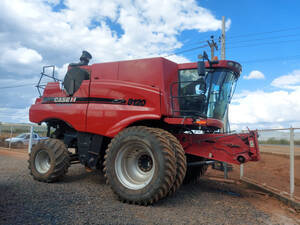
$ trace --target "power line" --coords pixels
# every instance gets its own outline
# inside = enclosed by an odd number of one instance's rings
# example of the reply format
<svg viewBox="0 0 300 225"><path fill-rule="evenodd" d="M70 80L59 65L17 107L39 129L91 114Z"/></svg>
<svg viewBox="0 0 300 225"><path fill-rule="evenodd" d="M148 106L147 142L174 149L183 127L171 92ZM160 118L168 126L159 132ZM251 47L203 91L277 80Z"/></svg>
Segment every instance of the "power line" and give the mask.
<svg viewBox="0 0 300 225"><path fill-rule="evenodd" d="M179 54L192 51L202 48L208 47L207 43L206 45L199 46L197 47L184 50L172 53L173 54L166 55L162 57L169 57L170 56Z"/></svg>
<svg viewBox="0 0 300 225"><path fill-rule="evenodd" d="M22 84L20 85L6 86L0 87L0 89L4 89L15 88L29 86L34 86L34 84Z"/></svg>
<svg viewBox="0 0 300 225"><path fill-rule="evenodd" d="M14 118L19 117L23 117L25 116L17 114L11 115L0 114L0 117L5 117Z"/></svg>
<svg viewBox="0 0 300 225"><path fill-rule="evenodd" d="M275 33L287 31L296 30L300 29L300 27L292 27L294 28L290 28L274 30L263 32L249 33L244 35L240 35L232 36L227 37L227 39L233 39L237 38L253 36L258 35ZM254 39L247 40L235 42L236 43L248 42L255 41L273 39L287 37L299 36L300 34L292 34L288 35L285 35L269 37L266 38ZM171 56L172 55L179 54L195 50L201 48L199 47L195 47L197 48L192 48L185 50L177 52L175 52L172 54L164 56L165 57ZM205 43L208 41L206 40L197 40L199 41L193 43L197 44ZM193 45L189 44L184 47L191 46ZM208 47L206 46L204 45L204 47ZM178 48L173 49L174 50Z"/></svg>
<svg viewBox="0 0 300 225"><path fill-rule="evenodd" d="M265 40L274 39L286 37L291 37L298 36L299 38L300 34L290 34L292 35L287 35L275 36L264 38L252 39L234 42L231 42L235 44L238 43L242 43L247 42L258 41Z"/></svg>
<svg viewBox="0 0 300 225"><path fill-rule="evenodd" d="M257 43L251 44L249 45L235 46L227 48L228 49L240 48L245 47L252 47L264 45L273 44L284 43L295 42L300 41L300 39L296 39L298 40L293 40L279 41L273 42Z"/></svg>
<svg viewBox="0 0 300 225"><path fill-rule="evenodd" d="M292 27L294 28L290 28L275 30L263 32L251 33L240 35L226 37L229 39L233 39L241 37L245 37L264 34L276 33L285 31L296 30L300 29L300 27Z"/></svg>
<svg viewBox="0 0 300 225"><path fill-rule="evenodd" d="M230 36L226 38L228 39L233 39L242 37L246 37L258 35L267 34L275 33L287 31L296 30L300 29L300 27L292 27L294 28L290 28L274 30L263 32L250 33L242 35ZM206 43L207 40L203 39L199 40L196 41L192 42L191 42L184 46L190 46L194 44L199 44ZM286 37L293 36L297 36L297 34L292 34L294 35L290 35L282 36L275 37L273 38ZM271 40L273 37L270 38ZM268 38L266 38L266 39L270 39ZM174 48L173 50L175 50Z"/></svg>
<svg viewBox="0 0 300 225"><path fill-rule="evenodd" d="M185 48L186 47L202 44L207 43L207 40L202 39L200 40L194 41L187 44L184 44Z"/></svg>
<svg viewBox="0 0 300 225"><path fill-rule="evenodd" d="M294 60L298 59L300 57L300 53L299 55L287 56L276 57L270 58L265 58L252 60L244 61L240 61L240 63L247 63L247 64L251 63L260 62L273 61L286 60L284 61Z"/></svg>

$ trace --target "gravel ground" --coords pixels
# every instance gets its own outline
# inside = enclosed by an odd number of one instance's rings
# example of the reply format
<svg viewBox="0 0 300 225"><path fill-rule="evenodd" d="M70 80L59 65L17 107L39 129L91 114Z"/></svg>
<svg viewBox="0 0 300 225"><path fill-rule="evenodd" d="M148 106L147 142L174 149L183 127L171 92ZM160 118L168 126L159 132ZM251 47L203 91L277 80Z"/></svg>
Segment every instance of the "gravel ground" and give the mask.
<svg viewBox="0 0 300 225"><path fill-rule="evenodd" d="M0 154L0 224L198 224L252 224L297 224L296 220L286 219L279 221L274 221L273 215L265 212L253 205L249 199L241 189L231 184L224 184L213 181L205 180L198 184L184 186L173 196L160 201L154 205L146 207L134 205L130 205L119 202L109 187L105 182L103 175L98 172L87 173L81 165L73 165L64 180L58 183L48 184L38 182L33 180L28 171L26 157L16 157Z"/></svg>

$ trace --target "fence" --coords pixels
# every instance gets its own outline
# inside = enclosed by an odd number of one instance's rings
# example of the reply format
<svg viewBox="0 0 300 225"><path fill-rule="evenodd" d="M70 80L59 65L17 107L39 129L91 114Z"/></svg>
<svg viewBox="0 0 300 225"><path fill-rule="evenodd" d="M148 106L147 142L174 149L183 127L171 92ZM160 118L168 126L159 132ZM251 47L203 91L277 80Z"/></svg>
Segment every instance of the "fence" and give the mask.
<svg viewBox="0 0 300 225"><path fill-rule="evenodd" d="M4 148L13 149L17 149L24 150L28 148L28 144L29 146L31 140L33 145L39 138L40 137L45 137L47 133L47 127L42 125L42 126L31 125L13 124L1 124L0 127L0 147ZM30 138L30 134L34 134L33 135L32 139Z"/></svg>
<svg viewBox="0 0 300 225"><path fill-rule="evenodd" d="M286 129L278 129L258 130L259 136L259 145L261 156L260 161L252 163L251 162L240 166L240 179L248 181L265 187L277 193L293 199L300 200L300 128L288 128Z"/></svg>

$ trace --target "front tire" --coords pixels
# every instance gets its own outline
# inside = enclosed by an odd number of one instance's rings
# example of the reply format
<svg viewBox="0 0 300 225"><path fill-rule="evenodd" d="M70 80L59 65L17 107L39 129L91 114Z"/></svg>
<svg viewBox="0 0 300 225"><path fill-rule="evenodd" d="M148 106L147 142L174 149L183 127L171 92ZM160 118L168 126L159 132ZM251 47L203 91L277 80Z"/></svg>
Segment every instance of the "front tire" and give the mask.
<svg viewBox="0 0 300 225"><path fill-rule="evenodd" d="M32 149L32 151L29 156L29 165L30 173L34 179L43 182L53 182L57 181L63 177L67 172L70 165L70 160L67 148L63 142L57 139L46 139L48 140L43 140L37 143Z"/></svg>
<svg viewBox="0 0 300 225"><path fill-rule="evenodd" d="M106 152L104 166L104 172L107 182L123 202L144 205L152 204L167 195L174 183L176 175L176 159L175 154L164 135L158 129L141 126L137 127L130 127L121 132L111 141Z"/></svg>

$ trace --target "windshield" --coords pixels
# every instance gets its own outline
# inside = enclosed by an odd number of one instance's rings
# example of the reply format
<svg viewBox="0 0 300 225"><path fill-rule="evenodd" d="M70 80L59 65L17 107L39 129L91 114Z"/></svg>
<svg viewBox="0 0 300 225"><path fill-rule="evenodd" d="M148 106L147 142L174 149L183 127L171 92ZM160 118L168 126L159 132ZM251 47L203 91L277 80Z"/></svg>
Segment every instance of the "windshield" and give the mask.
<svg viewBox="0 0 300 225"><path fill-rule="evenodd" d="M224 68L217 68L210 71L206 71L205 77L199 77L197 69L187 69L179 71L178 98L179 105L180 111L181 116L199 116L213 118L223 120L226 111L229 103L234 92L237 79L236 74L232 71L228 69Z"/></svg>

